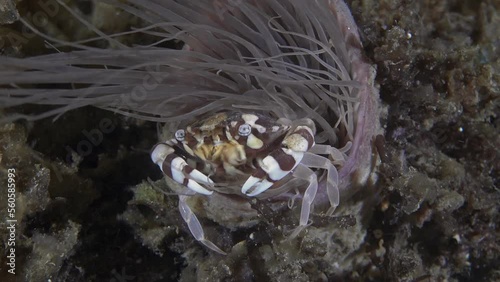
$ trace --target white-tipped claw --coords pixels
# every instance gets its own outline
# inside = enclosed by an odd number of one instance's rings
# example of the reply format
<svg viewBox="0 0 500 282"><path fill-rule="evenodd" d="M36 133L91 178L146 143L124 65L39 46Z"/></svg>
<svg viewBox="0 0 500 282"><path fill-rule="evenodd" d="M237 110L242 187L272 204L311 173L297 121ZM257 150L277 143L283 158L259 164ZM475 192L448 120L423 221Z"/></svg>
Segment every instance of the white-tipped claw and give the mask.
<svg viewBox="0 0 500 282"><path fill-rule="evenodd" d="M259 178L253 177L255 176L250 176L247 180L243 185L241 189L241 193L246 194L246 192L258 182L262 180Z"/></svg>
<svg viewBox="0 0 500 282"><path fill-rule="evenodd" d="M189 179L186 186L187 187L193 191L198 193L206 195L210 195L213 194L213 191L207 190L207 189L203 187L195 181Z"/></svg>
<svg viewBox="0 0 500 282"><path fill-rule="evenodd" d="M251 193L247 194L247 196L253 197L258 195L269 189L274 183L271 182L267 180L262 180L255 188Z"/></svg>
<svg viewBox="0 0 500 282"><path fill-rule="evenodd" d="M204 183L209 185L213 185L214 183L208 176L202 173L198 170L194 169L189 175L191 179L195 181Z"/></svg>
<svg viewBox="0 0 500 282"><path fill-rule="evenodd" d="M202 186L192 179L186 178L186 177L183 171L186 166L188 166L185 160L180 157L177 157L172 160L171 165L171 169L172 179L178 183L184 184L186 179L188 180L185 186L194 191L201 194L208 195L212 195L213 191L208 190ZM204 180L202 181L206 183L209 179L208 177L197 170L190 168L193 170L188 174L191 176L195 175Z"/></svg>
<svg viewBox="0 0 500 282"><path fill-rule="evenodd" d="M262 193L271 187L274 183L269 181L265 179L261 179L253 176L250 176L247 180L242 187L241 192L246 195L252 197L258 195ZM246 193L249 192L250 190L250 193Z"/></svg>

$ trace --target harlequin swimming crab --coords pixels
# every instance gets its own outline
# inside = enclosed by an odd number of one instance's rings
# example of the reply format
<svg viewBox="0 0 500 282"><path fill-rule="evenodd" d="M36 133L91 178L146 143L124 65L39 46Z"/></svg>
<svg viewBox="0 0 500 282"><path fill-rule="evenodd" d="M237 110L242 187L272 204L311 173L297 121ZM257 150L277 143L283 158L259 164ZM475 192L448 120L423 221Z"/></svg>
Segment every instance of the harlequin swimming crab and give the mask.
<svg viewBox="0 0 500 282"><path fill-rule="evenodd" d="M287 191L294 187L296 180L301 179L309 182L303 196L299 225L291 235L295 236L307 225L311 209L318 187L317 174L309 168L318 168L327 170L327 193L331 205L330 214L339 203L338 174L330 159L317 154L330 155L333 148L326 145L314 145L315 126L312 120L306 118L295 121L284 119L275 119L255 113L223 112L213 115L203 120L195 122L183 129L177 130L173 139L157 144L153 149L151 155L153 162L157 164L166 176L185 187L185 194L179 196L179 208L182 216L196 240L215 251L224 254L223 251L205 237L201 224L186 202L188 195L197 193L209 196L213 193L237 194L243 197L267 198Z"/></svg>

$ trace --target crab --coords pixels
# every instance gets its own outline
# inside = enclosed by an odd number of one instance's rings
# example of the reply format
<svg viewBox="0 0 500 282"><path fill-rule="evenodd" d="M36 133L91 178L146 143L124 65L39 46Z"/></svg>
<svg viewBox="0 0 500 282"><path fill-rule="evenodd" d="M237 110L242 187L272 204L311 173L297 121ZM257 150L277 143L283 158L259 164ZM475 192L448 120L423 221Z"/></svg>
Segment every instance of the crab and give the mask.
<svg viewBox="0 0 500 282"><path fill-rule="evenodd" d="M306 180L308 184L302 197L302 201L299 224L289 237L295 237L308 225L309 217L318 189L318 176L311 168L326 170L326 193L331 206L328 212L330 215L339 203L338 172L332 162L338 150L328 145L314 144L315 126L313 121L307 118L292 121L284 118L277 119L255 113L229 112L221 112L199 120L182 129L176 131L173 139L155 145L151 153L152 161L157 164L165 176L180 184L183 190L179 194L179 211L195 239L210 249L221 254L227 254L205 237L201 223L187 203L188 196L196 194L209 195L216 193L237 195L251 199L255 197L261 199L277 196L297 187L299 181Z"/></svg>

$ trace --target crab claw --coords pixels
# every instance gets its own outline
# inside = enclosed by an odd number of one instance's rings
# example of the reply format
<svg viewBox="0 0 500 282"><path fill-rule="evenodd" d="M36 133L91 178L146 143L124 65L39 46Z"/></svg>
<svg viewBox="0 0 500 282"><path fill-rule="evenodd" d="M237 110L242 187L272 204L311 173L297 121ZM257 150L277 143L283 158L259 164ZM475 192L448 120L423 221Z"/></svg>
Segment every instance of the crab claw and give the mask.
<svg viewBox="0 0 500 282"><path fill-rule="evenodd" d="M248 196L252 197L260 194L270 188L274 183L269 181L265 179L260 179L253 176L250 176L242 187L242 193L246 194ZM255 188L251 190L251 192L247 193L252 187L253 187Z"/></svg>
<svg viewBox="0 0 500 282"><path fill-rule="evenodd" d="M213 185L213 181L206 175L190 166L183 158L175 154L175 150L169 145L164 143L160 143L155 146L151 154L152 161L158 165L165 175L174 180L174 181L183 185L195 192L206 195L210 195L214 192L202 187L198 182L208 185Z"/></svg>
<svg viewBox="0 0 500 282"><path fill-rule="evenodd" d="M303 152L296 152L289 149L281 148L275 151L274 151L260 162L260 168L251 176L247 180L243 185L241 191L244 194L251 197L261 194L270 188L275 182L280 180L290 173L300 162L303 156Z"/></svg>
<svg viewBox="0 0 500 282"><path fill-rule="evenodd" d="M241 189L241 192L246 195L252 197L260 194L272 187L274 183L280 180L289 174L301 161L305 152L311 148L314 144L314 137L312 129L307 126L297 126L292 133L285 138L282 143L283 147L273 151L261 161L258 162L259 166L255 172L251 175L243 185Z"/></svg>

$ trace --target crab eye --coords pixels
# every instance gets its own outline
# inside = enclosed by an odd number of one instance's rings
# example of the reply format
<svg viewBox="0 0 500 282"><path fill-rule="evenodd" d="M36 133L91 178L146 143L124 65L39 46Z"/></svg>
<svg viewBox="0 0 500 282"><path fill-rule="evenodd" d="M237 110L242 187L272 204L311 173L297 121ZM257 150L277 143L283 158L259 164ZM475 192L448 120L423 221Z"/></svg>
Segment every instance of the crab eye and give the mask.
<svg viewBox="0 0 500 282"><path fill-rule="evenodd" d="M249 136L251 133L251 126L248 124L243 124L239 126L238 133L239 135L245 137L245 136Z"/></svg>
<svg viewBox="0 0 500 282"><path fill-rule="evenodd" d="M184 141L185 135L185 131L181 129L175 132L175 139L180 142Z"/></svg>

